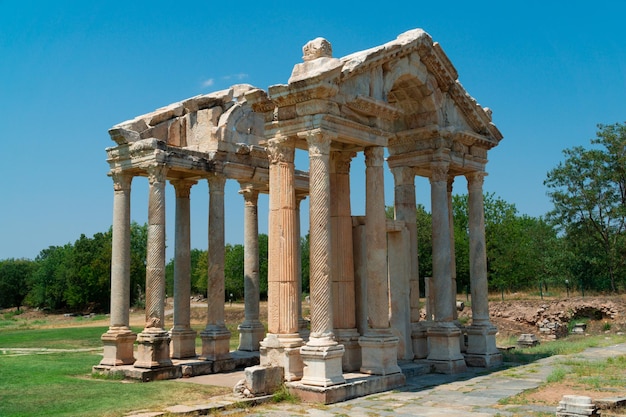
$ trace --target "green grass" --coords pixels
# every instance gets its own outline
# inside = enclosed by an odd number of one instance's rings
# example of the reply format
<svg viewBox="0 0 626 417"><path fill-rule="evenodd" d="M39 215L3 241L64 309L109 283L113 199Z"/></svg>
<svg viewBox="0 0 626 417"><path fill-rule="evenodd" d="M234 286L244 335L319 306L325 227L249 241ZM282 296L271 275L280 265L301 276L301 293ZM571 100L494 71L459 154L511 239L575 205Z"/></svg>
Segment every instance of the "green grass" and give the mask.
<svg viewBox="0 0 626 417"><path fill-rule="evenodd" d="M6 417L29 416L98 416L117 417L138 409L161 409L167 406L188 402L200 402L211 396L227 393L230 389L166 381L143 383L123 381L112 378L96 378L91 375L92 366L98 364L102 355L98 352L72 352L20 355L0 354L0 416ZM107 327L80 327L75 328L48 329L21 331L1 331L0 336L0 353L5 348L42 348L57 349L80 348L102 348L100 337Z"/></svg>
<svg viewBox="0 0 626 417"><path fill-rule="evenodd" d="M517 348L509 351L503 352L503 357L506 362L510 362L523 364L530 363L543 358L558 355L564 355L578 353L588 348L593 347L609 346L609 345L626 342L626 335L612 335L608 336L602 335L598 336L572 336L554 341L548 342L544 342L537 346L526 348Z"/></svg>

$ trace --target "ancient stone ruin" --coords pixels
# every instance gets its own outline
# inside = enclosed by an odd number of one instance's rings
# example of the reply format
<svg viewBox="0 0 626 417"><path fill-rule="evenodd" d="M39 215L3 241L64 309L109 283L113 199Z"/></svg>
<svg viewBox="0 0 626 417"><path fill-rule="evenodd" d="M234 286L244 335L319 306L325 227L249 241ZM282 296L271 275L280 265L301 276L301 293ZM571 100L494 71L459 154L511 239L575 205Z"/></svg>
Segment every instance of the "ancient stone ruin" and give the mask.
<svg viewBox="0 0 626 417"><path fill-rule="evenodd" d="M103 335L104 357L95 370L137 372L146 380L229 370L259 362L262 367L279 367L288 386L312 400L329 402L403 385L402 366L417 360L436 372L458 373L470 366L490 367L502 363L488 309L483 199L483 182L488 153L503 137L491 120L491 110L481 107L460 85L456 71L439 44L421 29L405 32L389 43L340 58L333 57L331 43L319 37L303 47L303 62L295 65L287 84L270 86L266 91L246 84L184 100L114 126L109 132L116 145L107 149L114 194L110 329ZM229 352L230 333L224 324L224 188L226 180L238 181L245 206L245 321L239 325L240 349ZM195 183L206 180L209 186L208 316L200 353L195 350L196 332L190 328L190 194ZM146 265L146 324L138 335L129 329L130 207L131 181L137 176L149 178L148 247ZM451 202L453 180L462 175L468 182L472 323L463 330L456 320L456 291ZM428 281L428 318L420 321L415 176L430 179L432 208L433 275ZM176 190L174 327L165 329L165 188L168 181ZM268 333L259 318L259 286L257 201L259 193L269 193ZM301 313L301 274L299 260L300 202L308 196L310 211L310 330ZM350 167L353 157L363 151L365 160L365 214L355 215L350 207ZM390 169L395 183L394 220L385 219L384 175ZM310 172L295 170L294 155L296 148L309 152ZM360 376L360 389L350 389L355 374Z"/></svg>

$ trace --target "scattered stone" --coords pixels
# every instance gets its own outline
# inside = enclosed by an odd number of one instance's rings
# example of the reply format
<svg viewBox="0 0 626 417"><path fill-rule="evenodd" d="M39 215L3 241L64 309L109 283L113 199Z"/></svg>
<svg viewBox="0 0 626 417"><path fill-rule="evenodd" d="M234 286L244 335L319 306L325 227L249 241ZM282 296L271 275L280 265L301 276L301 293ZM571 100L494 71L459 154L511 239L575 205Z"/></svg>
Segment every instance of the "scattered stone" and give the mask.
<svg viewBox="0 0 626 417"><path fill-rule="evenodd" d="M590 397L575 395L565 395L557 407L556 417L568 417L591 416L599 416L596 406L593 403Z"/></svg>
<svg viewBox="0 0 626 417"><path fill-rule="evenodd" d="M517 341L518 346L523 347L533 347L539 345L540 343L536 336L533 334L521 334Z"/></svg>

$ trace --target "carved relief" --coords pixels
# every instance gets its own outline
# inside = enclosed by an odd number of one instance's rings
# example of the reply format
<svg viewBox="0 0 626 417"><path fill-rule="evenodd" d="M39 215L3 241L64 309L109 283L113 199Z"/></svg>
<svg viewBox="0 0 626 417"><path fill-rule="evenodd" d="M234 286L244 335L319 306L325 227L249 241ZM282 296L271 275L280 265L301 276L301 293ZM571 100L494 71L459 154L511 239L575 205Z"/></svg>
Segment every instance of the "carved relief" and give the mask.
<svg viewBox="0 0 626 417"><path fill-rule="evenodd" d="M280 139L269 140L267 146L267 151L270 163L270 164L287 163L294 163L294 149L292 140Z"/></svg>
<svg viewBox="0 0 626 417"><path fill-rule="evenodd" d="M133 176L120 172L111 172L110 174L114 182L114 191L126 191L130 190Z"/></svg>
<svg viewBox="0 0 626 417"><path fill-rule="evenodd" d="M330 147L331 141L329 136L325 134L318 130L313 131L306 132L306 138L308 146L309 152L309 157L315 157L325 155L329 155L330 151Z"/></svg>

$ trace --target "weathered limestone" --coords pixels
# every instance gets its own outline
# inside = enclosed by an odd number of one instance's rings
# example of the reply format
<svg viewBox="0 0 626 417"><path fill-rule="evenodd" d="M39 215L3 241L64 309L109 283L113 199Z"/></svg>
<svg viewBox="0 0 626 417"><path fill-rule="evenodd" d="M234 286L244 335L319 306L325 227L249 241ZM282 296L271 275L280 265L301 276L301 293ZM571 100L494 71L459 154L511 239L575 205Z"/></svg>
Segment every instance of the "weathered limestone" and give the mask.
<svg viewBox="0 0 626 417"><path fill-rule="evenodd" d="M190 234L190 191L192 186L196 184L196 181L182 180L170 180L176 191L175 257L174 264L174 325L170 332L171 339L170 354L173 359L196 357L195 347L196 331L191 328L190 321L191 259Z"/></svg>
<svg viewBox="0 0 626 417"><path fill-rule="evenodd" d="M301 245L298 243L297 268L298 275L297 279L298 287L298 301L297 305L298 309L298 325L300 337L305 341L308 341L310 335L309 322L308 320L304 319L302 311L302 262ZM300 239L301 233L300 224L301 220L300 213L300 204L307 196L300 193L296 195L296 234Z"/></svg>
<svg viewBox="0 0 626 417"><path fill-rule="evenodd" d="M101 336L104 347L103 358L99 364L114 366L131 364L135 362L133 351L133 344L137 336L129 327L130 285L130 195L132 176L113 172L111 175L114 181L114 202L112 236L111 291L111 302L110 325L108 331Z"/></svg>
<svg viewBox="0 0 626 417"><path fill-rule="evenodd" d="M557 417L572 417L595 416L599 416L600 414L591 397L576 395L564 395L562 399L557 407L556 414Z"/></svg>
<svg viewBox="0 0 626 417"><path fill-rule="evenodd" d="M330 164L330 137L319 130L305 133L309 149L310 169L310 274L311 302L311 332L308 341L300 350L304 366L302 384L327 387L345 382L342 373L342 357L344 353L344 347L336 342L333 330L333 306L332 251Z"/></svg>
<svg viewBox="0 0 626 417"><path fill-rule="evenodd" d="M224 219L224 189L226 178L220 175L208 176L210 198L209 202L208 277L207 294L208 310L206 327L200 334L202 341L202 348L201 359L216 361L230 359L229 347L230 333L226 327L224 319L224 296L225 292L224 273L225 242Z"/></svg>
<svg viewBox="0 0 626 417"><path fill-rule="evenodd" d="M427 354L427 341L425 331L420 324L420 301L419 274L417 250L416 198L414 181L415 177L414 168L403 166L391 168L394 178L394 218L399 221L403 221L408 231L408 239L405 256L410 263L410 267L406 275L408 280L407 287L409 299L409 317L408 321L410 328L411 346L407 346L403 354L398 356L406 360L411 353L416 358L424 358ZM399 325L405 327L404 322ZM397 313L396 318L401 317Z"/></svg>
<svg viewBox="0 0 626 417"><path fill-rule="evenodd" d="M359 341L362 351L362 364L360 370L364 373L379 375L387 375L400 372L397 362L397 352L398 338L392 335L389 322L389 309L388 302L381 302L381 297L387 295L389 290L388 283L385 205L384 198L383 147L369 147L365 149L366 175L366 222L365 226L367 259L367 303L369 322L369 327Z"/></svg>
<svg viewBox="0 0 626 417"><path fill-rule="evenodd" d="M333 323L335 338L339 344L343 345L345 350L342 361L342 367L344 372L359 370L361 362L361 352L358 342L359 334L356 328L356 320L355 289L350 192L350 163L356 153L343 151L332 151L330 165L330 223L332 238L331 250L332 276L332 299Z"/></svg>
<svg viewBox="0 0 626 417"><path fill-rule="evenodd" d="M251 351L259 351L259 342L263 339L265 331L263 324L259 321L259 256L258 233L258 191L249 186L241 188L240 192L243 196L245 201L244 224L244 296L245 300L244 322L238 326L239 334L239 345L238 350Z"/></svg>
<svg viewBox="0 0 626 417"><path fill-rule="evenodd" d="M472 303L472 323L467 330L468 344L466 355L467 364L474 366L489 367L496 366L502 363L502 356L496 346L495 336L498 329L489 321L488 290L486 252L484 217L483 188L482 190L485 173L481 172L467 174L468 189L469 232L470 246L470 272Z"/></svg>
<svg viewBox="0 0 626 417"><path fill-rule="evenodd" d="M137 337L138 346L137 353L137 359L133 366L140 368L158 368L172 365L169 352L170 335L164 328L165 324L165 190L167 169L164 165L156 164L149 167L149 202L146 271L146 323L144 329Z"/></svg>
<svg viewBox="0 0 626 417"><path fill-rule="evenodd" d="M466 370L466 365L460 350L460 330L453 322L455 306L455 302L449 287L451 280L451 263L450 222L447 187L449 166L445 161L431 164L431 192L433 243L433 275L431 284L434 288L436 299L434 305L434 324L427 329L429 345L429 353L427 358L439 373L457 373Z"/></svg>
<svg viewBox="0 0 626 417"><path fill-rule="evenodd" d="M260 345L261 365L270 366L282 366L285 370L285 380L290 381L302 379L303 367L300 351L303 341L299 334L298 309L298 277L296 256L298 252L299 238L296 234L296 205L294 181L294 145L292 141L280 138L268 141L268 155L270 159L269 180L270 191L269 212L269 225L268 306L268 333Z"/></svg>

